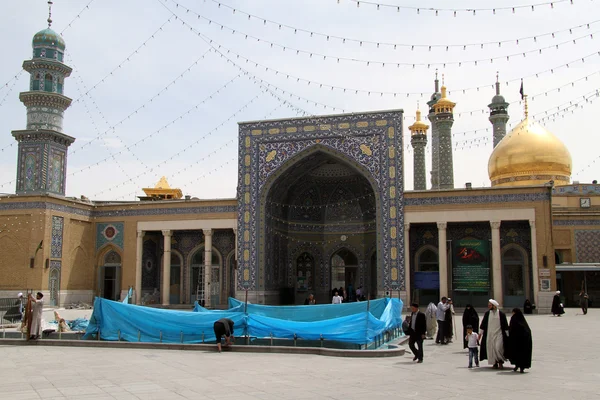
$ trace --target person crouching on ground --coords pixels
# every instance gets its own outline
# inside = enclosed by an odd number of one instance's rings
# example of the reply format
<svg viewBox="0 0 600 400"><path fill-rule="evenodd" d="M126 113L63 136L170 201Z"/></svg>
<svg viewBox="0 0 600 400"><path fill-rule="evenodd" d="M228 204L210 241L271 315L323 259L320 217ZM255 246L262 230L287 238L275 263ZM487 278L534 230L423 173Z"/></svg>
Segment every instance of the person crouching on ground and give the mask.
<svg viewBox="0 0 600 400"><path fill-rule="evenodd" d="M220 353L222 348L221 346L222 336L225 336L225 347L229 347L233 343L235 339L234 334L234 322L230 319L226 318L222 318L214 323L214 330L218 351Z"/></svg>
<svg viewBox="0 0 600 400"><path fill-rule="evenodd" d="M479 344L479 334L473 331L473 325L466 325L466 333L465 340L467 344L469 351L469 363L468 368L472 368L473 364L473 358L475 361L475 365L479 368L478 348Z"/></svg>

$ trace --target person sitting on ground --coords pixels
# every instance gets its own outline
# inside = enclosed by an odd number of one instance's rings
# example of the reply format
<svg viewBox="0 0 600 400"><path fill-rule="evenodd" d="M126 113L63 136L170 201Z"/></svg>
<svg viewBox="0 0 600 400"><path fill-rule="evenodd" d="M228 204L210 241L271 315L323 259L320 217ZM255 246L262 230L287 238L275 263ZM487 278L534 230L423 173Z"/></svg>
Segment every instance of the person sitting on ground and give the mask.
<svg viewBox="0 0 600 400"><path fill-rule="evenodd" d="M220 353L222 349L221 344L223 335L225 337L225 347L229 347L233 343L235 339L234 334L234 322L230 319L226 318L222 318L214 323L214 330L218 351Z"/></svg>
<svg viewBox="0 0 600 400"><path fill-rule="evenodd" d="M526 298L523 309L524 314L532 314L533 312L533 306L530 300Z"/></svg>
<svg viewBox="0 0 600 400"><path fill-rule="evenodd" d="M314 296L315 295L311 294L305 299L304 305L315 305L316 303L316 299L315 301Z"/></svg>

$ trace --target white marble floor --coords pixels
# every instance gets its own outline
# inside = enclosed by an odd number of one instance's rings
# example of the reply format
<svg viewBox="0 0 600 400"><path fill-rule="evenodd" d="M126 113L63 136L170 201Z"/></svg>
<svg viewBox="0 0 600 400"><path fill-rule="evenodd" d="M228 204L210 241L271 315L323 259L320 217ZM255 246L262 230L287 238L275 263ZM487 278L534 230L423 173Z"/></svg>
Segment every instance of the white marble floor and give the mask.
<svg viewBox="0 0 600 400"><path fill-rule="evenodd" d="M301 355L199 352L30 346L0 346L0 398L13 400L22 399L314 399L364 400L406 398L426 400L459 398L463 399L492 400L592 399L600 397L600 310L591 309L587 316L580 315L580 310L568 309L566 315L560 318L545 315L528 317L534 336L534 356L532 369L523 374L513 373L511 369L494 370L486 365L480 368L467 369L468 357L460 342L443 347L427 340L425 348L425 363L414 364L410 353L398 358L369 359L336 358L307 355Z"/></svg>

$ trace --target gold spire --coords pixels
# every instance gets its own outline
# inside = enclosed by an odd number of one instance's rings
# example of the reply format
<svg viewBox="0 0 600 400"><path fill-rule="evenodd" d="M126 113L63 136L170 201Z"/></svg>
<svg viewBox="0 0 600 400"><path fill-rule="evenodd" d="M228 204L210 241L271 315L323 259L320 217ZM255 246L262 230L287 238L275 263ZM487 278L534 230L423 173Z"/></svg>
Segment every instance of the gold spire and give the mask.
<svg viewBox="0 0 600 400"><path fill-rule="evenodd" d="M426 135L427 131L429 127L428 125L421 121L421 112L417 107L416 116L416 120L414 124L410 126L409 127L409 131L410 129L412 135Z"/></svg>
<svg viewBox="0 0 600 400"><path fill-rule="evenodd" d="M528 119L528 99L527 101L528 95L523 95L524 105L524 119Z"/></svg>

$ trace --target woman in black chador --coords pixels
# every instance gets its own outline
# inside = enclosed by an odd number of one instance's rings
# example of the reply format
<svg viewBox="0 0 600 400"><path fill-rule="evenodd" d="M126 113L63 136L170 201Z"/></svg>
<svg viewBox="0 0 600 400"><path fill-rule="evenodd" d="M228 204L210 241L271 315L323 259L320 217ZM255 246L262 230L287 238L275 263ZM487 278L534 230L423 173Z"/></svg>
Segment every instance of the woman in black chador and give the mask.
<svg viewBox="0 0 600 400"><path fill-rule="evenodd" d="M467 331L466 327L470 325L473 329L474 332L479 332L479 318L477 313L475 309L469 304L465 308L462 319L463 331L463 348L468 348L468 343L466 339L465 339L467 335Z"/></svg>
<svg viewBox="0 0 600 400"><path fill-rule="evenodd" d="M514 367L513 371L519 370L522 374L526 368L531 368L532 354L532 337L530 328L523 314L519 308L514 308L512 311L512 315L509 326L509 358Z"/></svg>

